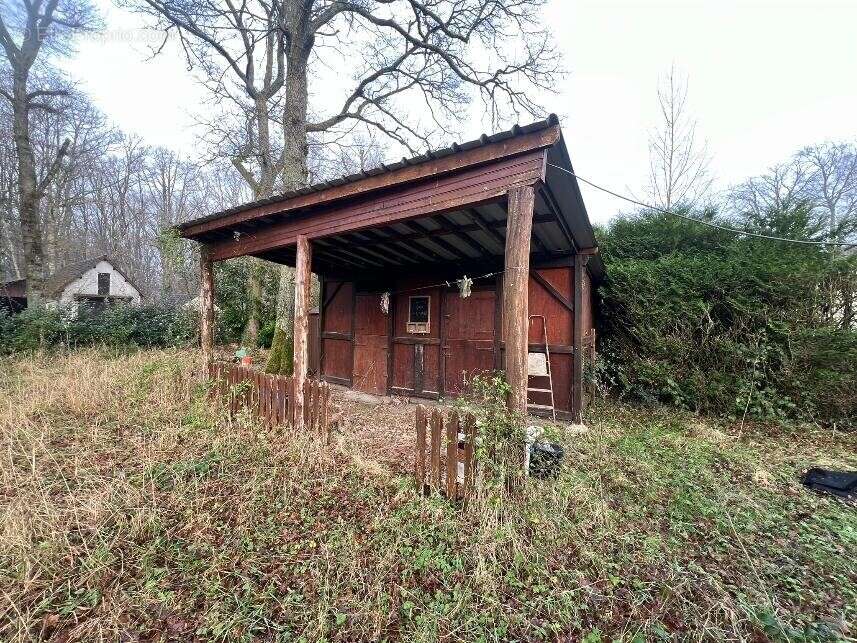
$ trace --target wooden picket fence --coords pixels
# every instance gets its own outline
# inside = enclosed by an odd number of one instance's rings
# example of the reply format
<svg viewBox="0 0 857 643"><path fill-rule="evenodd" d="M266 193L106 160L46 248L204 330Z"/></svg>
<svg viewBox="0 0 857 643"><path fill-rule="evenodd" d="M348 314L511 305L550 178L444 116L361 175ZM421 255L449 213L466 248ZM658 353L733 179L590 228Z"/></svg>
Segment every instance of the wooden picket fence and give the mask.
<svg viewBox="0 0 857 643"><path fill-rule="evenodd" d="M415 480L418 493L429 495L434 491L452 499L461 498L466 499L470 497L473 491L475 475L475 453L476 423L473 415L467 414L460 418L457 413L451 412L446 419L440 410L434 409L429 413L425 406L419 405L416 409L415 417L416 433L416 451Z"/></svg>
<svg viewBox="0 0 857 643"><path fill-rule="evenodd" d="M216 383L212 392L226 404L230 417L234 417L241 409L248 408L252 415L270 427L295 426L294 379L288 376L267 374L257 370L230 363L214 362L209 365L209 378ZM307 378L304 384L304 425L307 430L320 435L329 442L333 424L330 415L330 384Z"/></svg>

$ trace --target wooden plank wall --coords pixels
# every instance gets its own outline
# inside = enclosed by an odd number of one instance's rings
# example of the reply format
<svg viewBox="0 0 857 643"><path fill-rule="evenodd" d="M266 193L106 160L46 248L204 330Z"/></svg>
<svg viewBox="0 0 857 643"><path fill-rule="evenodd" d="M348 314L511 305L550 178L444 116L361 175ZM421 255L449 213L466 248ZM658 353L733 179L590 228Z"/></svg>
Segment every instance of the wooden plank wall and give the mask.
<svg viewBox="0 0 857 643"><path fill-rule="evenodd" d="M320 360L322 374L327 381L352 386L353 342L353 327L354 287L352 283L324 280L320 302L321 350Z"/></svg>
<svg viewBox="0 0 857 643"><path fill-rule="evenodd" d="M362 293L349 282L325 281L323 291L328 304L321 313L322 339L322 372L325 380L381 395L388 393L433 399L458 393L455 385L462 369L470 374L502 362L502 355L492 361L483 354L490 344L502 352L499 335L502 325L494 282L475 283L472 297L463 301L454 300L457 291L438 288L415 290L438 281L428 276L396 280L390 287L393 292L390 305L392 319L381 312L379 293ZM556 408L561 411L571 410L572 349L574 316L568 306L573 305L573 267L531 268L528 290L530 315L546 315L550 344ZM425 335L407 334L408 298L412 295L427 295L431 297L430 332ZM590 278L586 273L584 280L584 342L590 351L594 341ZM544 351L541 326L531 321L528 338L530 351ZM547 403L547 394L530 394L530 403ZM472 346L457 337L473 330ZM494 319L487 318L492 299L494 308ZM393 358L388 372L387 355L390 350ZM465 319L456 320L449 316L457 314ZM483 326L498 336L487 335ZM534 380L533 386L544 383Z"/></svg>
<svg viewBox="0 0 857 643"><path fill-rule="evenodd" d="M425 286L437 283L437 279L426 277L400 280L395 283L395 291L407 291L396 294L391 304L393 335L392 343L393 355L391 390L395 393L428 398L438 398L441 392L441 337L444 321L440 302L442 289L438 288L421 289ZM429 334L410 334L406 331L409 309L409 300L411 296L430 296Z"/></svg>
<svg viewBox="0 0 857 643"><path fill-rule="evenodd" d="M570 402L572 369L573 312L560 299L568 303L573 303L573 269L568 267L534 269L530 277L528 293L530 308L530 315L542 315L546 317L548 335L551 351L551 365L554 389L554 402L558 410L567 411L572 407ZM540 322L530 319L529 338L531 352L544 351L543 331ZM529 402L539 404L547 404L551 401L548 393L530 393ZM542 388L547 386L547 378L531 378L533 387Z"/></svg>
<svg viewBox="0 0 857 643"><path fill-rule="evenodd" d="M387 364L388 338L387 317L381 309L381 298L379 294L358 292L355 299L355 305L353 378L353 387L357 390L377 395L387 395Z"/></svg>

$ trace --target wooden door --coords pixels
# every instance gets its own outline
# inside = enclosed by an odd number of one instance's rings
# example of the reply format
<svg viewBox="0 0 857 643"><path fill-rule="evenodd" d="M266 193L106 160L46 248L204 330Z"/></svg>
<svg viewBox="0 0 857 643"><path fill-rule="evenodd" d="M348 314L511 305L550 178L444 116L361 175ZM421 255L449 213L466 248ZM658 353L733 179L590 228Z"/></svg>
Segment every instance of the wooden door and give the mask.
<svg viewBox="0 0 857 643"><path fill-rule="evenodd" d="M380 306L381 295L371 294L357 294L355 301L353 381L353 388L365 392L377 395L385 395L387 391L387 357L388 345L387 318Z"/></svg>
<svg viewBox="0 0 857 643"><path fill-rule="evenodd" d="M465 391L467 382L477 373L492 370L494 365L494 340L495 292L490 290L473 291L469 298L462 299L457 292L444 293L444 326L442 344L444 355L444 369L443 377L445 393L449 395L458 395Z"/></svg>

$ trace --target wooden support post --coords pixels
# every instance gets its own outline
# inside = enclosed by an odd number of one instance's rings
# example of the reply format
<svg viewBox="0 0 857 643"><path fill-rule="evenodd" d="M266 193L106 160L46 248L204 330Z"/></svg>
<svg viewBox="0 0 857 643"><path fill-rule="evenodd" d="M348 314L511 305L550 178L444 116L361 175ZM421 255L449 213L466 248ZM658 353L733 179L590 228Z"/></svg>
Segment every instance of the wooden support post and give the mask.
<svg viewBox="0 0 857 643"><path fill-rule="evenodd" d="M308 351L309 309L311 278L310 270L311 266L311 247L306 235L298 235L297 242L295 285L294 329L294 429L303 431L305 424L306 389L305 385L308 368Z"/></svg>
<svg viewBox="0 0 857 643"><path fill-rule="evenodd" d="M202 245L200 251L200 341L204 364L209 364L213 359L214 305L213 263L210 258L210 248L206 245Z"/></svg>
<svg viewBox="0 0 857 643"><path fill-rule="evenodd" d="M534 205L534 188L530 185L509 190L505 258L505 270L503 282L503 303L502 318L505 353L504 357L506 377L511 390L508 402L511 411L526 415L527 410L528 302L529 257Z"/></svg>
<svg viewBox="0 0 857 643"><path fill-rule="evenodd" d="M584 254L576 254L574 260L574 272L573 276L574 286L573 333L572 401L571 410L574 422L580 422L583 405L583 363L584 359L583 340L584 329L583 324L583 278L589 256Z"/></svg>

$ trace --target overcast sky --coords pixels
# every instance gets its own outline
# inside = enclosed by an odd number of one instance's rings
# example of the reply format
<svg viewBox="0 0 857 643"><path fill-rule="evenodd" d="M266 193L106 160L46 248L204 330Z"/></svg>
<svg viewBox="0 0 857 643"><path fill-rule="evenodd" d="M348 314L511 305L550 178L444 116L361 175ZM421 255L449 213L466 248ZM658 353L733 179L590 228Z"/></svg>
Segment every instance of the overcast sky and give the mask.
<svg viewBox="0 0 857 643"><path fill-rule="evenodd" d="M547 111L559 113L571 157L578 174L621 192L643 196L648 175L648 133L657 120L657 83L673 63L689 80L689 106L712 156L711 169L719 188L760 172L803 146L826 140L857 139L857 0L752 1L748 0L646 1L552 0L546 18L563 53L568 74L554 96L545 100ZM102 0L106 33L80 41L77 54L64 65L96 104L121 130L142 136L149 144L166 146L188 154L195 154L197 137L193 116L205 94L189 77L183 59L174 48L150 61L146 57L152 36L140 30L140 20ZM629 206L583 185L589 215L594 222L603 222ZM477 138L483 129L477 120L465 138ZM437 141L440 148L450 141Z"/></svg>

